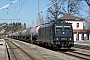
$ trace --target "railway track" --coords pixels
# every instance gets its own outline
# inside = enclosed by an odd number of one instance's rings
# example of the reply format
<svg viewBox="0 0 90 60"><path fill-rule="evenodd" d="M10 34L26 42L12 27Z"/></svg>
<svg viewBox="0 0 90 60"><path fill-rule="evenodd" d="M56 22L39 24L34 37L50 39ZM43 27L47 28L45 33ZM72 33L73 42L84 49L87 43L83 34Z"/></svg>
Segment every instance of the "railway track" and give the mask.
<svg viewBox="0 0 90 60"><path fill-rule="evenodd" d="M74 47L75 48L85 49L86 50L90 50L90 46L84 45L75 44Z"/></svg>
<svg viewBox="0 0 90 60"><path fill-rule="evenodd" d="M20 43L20 42L8 40L6 40L6 41L10 47L10 49L11 49L13 54L11 54L15 56L14 57L12 60L15 60L13 59L18 60L50 60L48 59L43 57L38 54L37 54L32 51L31 51L29 47L25 46L25 44Z"/></svg>
<svg viewBox="0 0 90 60"><path fill-rule="evenodd" d="M65 54L67 54L80 59L83 60L90 60L90 55L82 53L76 52L65 52Z"/></svg>
<svg viewBox="0 0 90 60"><path fill-rule="evenodd" d="M67 56L68 56L72 57L70 59L76 58L78 60L90 60L90 51L88 50L84 51L86 50L81 49L77 48L79 49L74 48L72 49L71 49L67 51L63 51L59 50L58 53L59 55L59 53L63 55L63 54ZM23 48L29 51L31 50L29 50L30 48L31 47L19 41L15 40L12 40L16 43L18 43L18 45L23 46ZM44 58L44 59L45 60L46 59L47 60L49 59ZM37 59L39 60L43 60L43 59ZM31 52L30 52L31 54L33 53ZM40 56L39 58L41 58ZM56 50L56 52L57 52L57 51ZM29 52L28 51L28 53L29 53ZM36 53L36 55L37 55L37 54ZM39 55L38 54L38 56L39 56ZM66 56L66 58L67 58L67 57ZM66 60L66 59L65 58L65 60Z"/></svg>
<svg viewBox="0 0 90 60"><path fill-rule="evenodd" d="M70 49L72 50L64 51L59 51L59 53L62 53L68 55L72 57L78 58L80 60L90 60L90 52L87 53L86 51L84 52L83 52L79 50Z"/></svg>
<svg viewBox="0 0 90 60"><path fill-rule="evenodd" d="M9 59L12 60L37 60L29 54L21 48L10 41L6 41L10 48L13 54L11 55L13 55L13 59Z"/></svg>
<svg viewBox="0 0 90 60"><path fill-rule="evenodd" d="M60 52L73 57L77 58L81 60L90 60L90 52L89 51L85 52L87 51L78 50L80 49L77 50L75 49L71 49L66 52L64 52L60 51ZM25 46L24 43L23 45ZM21 44L22 44L22 43L21 42Z"/></svg>

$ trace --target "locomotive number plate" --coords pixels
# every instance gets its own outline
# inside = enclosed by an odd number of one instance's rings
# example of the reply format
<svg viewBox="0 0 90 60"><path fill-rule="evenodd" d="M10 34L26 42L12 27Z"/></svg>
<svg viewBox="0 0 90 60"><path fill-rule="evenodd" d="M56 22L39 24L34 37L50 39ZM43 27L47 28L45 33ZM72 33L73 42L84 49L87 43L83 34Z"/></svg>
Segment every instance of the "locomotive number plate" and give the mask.
<svg viewBox="0 0 90 60"><path fill-rule="evenodd" d="M67 40L67 38L61 38L61 40Z"/></svg>

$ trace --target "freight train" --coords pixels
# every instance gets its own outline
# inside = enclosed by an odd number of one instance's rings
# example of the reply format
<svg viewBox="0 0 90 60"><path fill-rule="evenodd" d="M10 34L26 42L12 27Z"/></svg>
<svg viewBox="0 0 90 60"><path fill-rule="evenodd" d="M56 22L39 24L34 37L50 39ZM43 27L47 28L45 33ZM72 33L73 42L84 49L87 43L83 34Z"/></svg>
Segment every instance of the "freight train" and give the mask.
<svg viewBox="0 0 90 60"><path fill-rule="evenodd" d="M31 43L35 43L41 45L48 46L54 48L60 48L58 49L65 48L70 48L74 46L73 34L73 30L72 25L71 23L61 22L55 21L53 22L42 24L41 25L30 28L29 29L18 32L16 32L12 34L8 34L8 37L10 37L21 40L27 41Z"/></svg>

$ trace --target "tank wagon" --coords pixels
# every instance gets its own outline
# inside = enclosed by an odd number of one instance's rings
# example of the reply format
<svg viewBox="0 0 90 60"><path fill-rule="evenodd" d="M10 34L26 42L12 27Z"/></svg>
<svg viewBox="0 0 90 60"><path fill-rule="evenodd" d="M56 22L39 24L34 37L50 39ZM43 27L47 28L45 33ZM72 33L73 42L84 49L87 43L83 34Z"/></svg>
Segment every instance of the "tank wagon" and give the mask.
<svg viewBox="0 0 90 60"><path fill-rule="evenodd" d="M7 34L7 37L12 38L12 34Z"/></svg>
<svg viewBox="0 0 90 60"><path fill-rule="evenodd" d="M53 23L48 23L41 26L38 32L39 33L38 36L38 40L39 44L44 44L45 46L49 46L55 48L72 48L70 47L74 46L73 34L72 25L71 23L67 23L55 22L51 22Z"/></svg>
<svg viewBox="0 0 90 60"><path fill-rule="evenodd" d="M15 32L13 33L12 34L12 38L17 39L19 39L20 33L21 32Z"/></svg>
<svg viewBox="0 0 90 60"><path fill-rule="evenodd" d="M41 26L43 25L40 25L27 29L26 34L27 41L31 42L32 43L36 43L38 39L38 31L40 27Z"/></svg>
<svg viewBox="0 0 90 60"><path fill-rule="evenodd" d="M28 30L23 30L22 32L21 30L20 40L26 41L24 40L26 40L26 31Z"/></svg>

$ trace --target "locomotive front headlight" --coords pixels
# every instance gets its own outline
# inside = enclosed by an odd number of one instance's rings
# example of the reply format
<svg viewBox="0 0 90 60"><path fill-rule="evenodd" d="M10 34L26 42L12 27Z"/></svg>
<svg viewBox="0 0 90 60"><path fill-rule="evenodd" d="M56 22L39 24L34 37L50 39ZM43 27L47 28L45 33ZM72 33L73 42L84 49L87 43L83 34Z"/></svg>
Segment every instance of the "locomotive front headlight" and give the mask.
<svg viewBox="0 0 90 60"><path fill-rule="evenodd" d="M57 37L56 40L59 40Z"/></svg>
<svg viewBox="0 0 90 60"><path fill-rule="evenodd" d="M70 37L69 40L72 40Z"/></svg>

